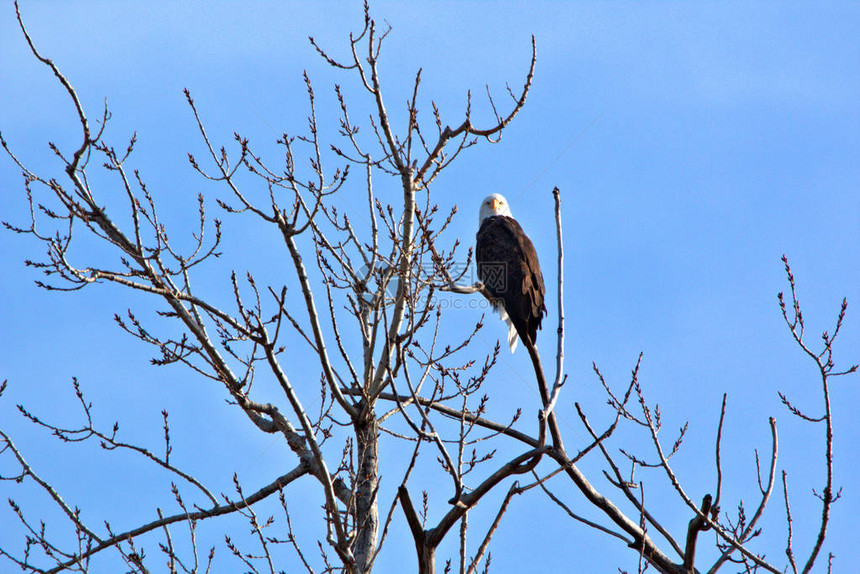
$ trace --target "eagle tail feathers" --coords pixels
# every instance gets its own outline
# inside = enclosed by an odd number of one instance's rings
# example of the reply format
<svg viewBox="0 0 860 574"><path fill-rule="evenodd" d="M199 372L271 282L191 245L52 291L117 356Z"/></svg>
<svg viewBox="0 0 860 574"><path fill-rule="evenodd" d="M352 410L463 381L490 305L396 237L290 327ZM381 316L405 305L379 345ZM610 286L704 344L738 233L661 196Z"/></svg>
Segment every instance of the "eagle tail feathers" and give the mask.
<svg viewBox="0 0 860 574"><path fill-rule="evenodd" d="M514 353L517 347L518 341L518 334L516 329L513 323L509 317L505 317L505 321L509 327L508 332L507 340L511 353Z"/></svg>
<svg viewBox="0 0 860 574"><path fill-rule="evenodd" d="M517 347L519 336L512 320L506 311L503 304L500 304L496 309L500 317L506 324L508 328L507 342L511 353L514 353Z"/></svg>

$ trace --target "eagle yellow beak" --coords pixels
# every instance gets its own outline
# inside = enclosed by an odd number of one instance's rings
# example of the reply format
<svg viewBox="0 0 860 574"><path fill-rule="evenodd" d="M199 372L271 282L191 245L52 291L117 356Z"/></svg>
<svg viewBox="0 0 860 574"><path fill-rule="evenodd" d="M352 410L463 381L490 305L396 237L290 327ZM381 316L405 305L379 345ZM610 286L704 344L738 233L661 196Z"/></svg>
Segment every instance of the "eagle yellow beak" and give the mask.
<svg viewBox="0 0 860 574"><path fill-rule="evenodd" d="M501 204L501 201L495 198L492 201L492 208L494 212L498 210Z"/></svg>

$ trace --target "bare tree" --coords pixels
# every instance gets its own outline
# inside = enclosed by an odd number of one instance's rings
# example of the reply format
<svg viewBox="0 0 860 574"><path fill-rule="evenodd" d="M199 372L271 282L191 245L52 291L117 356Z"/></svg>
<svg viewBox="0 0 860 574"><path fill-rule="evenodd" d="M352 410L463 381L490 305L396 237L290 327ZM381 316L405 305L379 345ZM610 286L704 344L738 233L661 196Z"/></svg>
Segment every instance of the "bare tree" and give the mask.
<svg viewBox="0 0 860 574"><path fill-rule="evenodd" d="M80 143L70 151L51 146L64 171L63 181L30 170L3 138L0 143L21 172L30 207L29 222L5 226L44 245L47 258L26 263L46 274L37 284L47 290L78 290L100 283L140 293L167 305L160 314L173 329L150 326L131 311L114 316L120 329L156 350L155 365L183 364L191 375L214 381L254 428L283 440L295 457L282 474L250 490L234 475L234 493L218 495L173 461L167 411L163 413L164 447L161 451L122 441L117 428L99 429L78 380L73 383L83 422L72 429L57 425L22 405L20 414L65 442L97 441L107 450L132 452L174 476L172 513L155 509L149 522L117 529L91 523L37 472L7 433L0 429L0 452L15 469L2 480L33 483L51 497L75 533L75 544L60 543L51 530L9 499L24 538L23 547L0 546L0 556L25 572L90 571L103 551L117 552L131 572L151 572L154 560L142 547L155 538L170 572L209 572L214 561L214 547L203 560L197 554L196 525L226 515L240 515L251 525L252 541L224 540L229 551L251 572L282 571L276 546L288 547L306 571L371 573L400 511L413 538L419 573L435 573L437 549L445 538L459 536L458 572L489 571L491 541L515 497L530 491L557 505L575 521L623 542L637 556L640 573L650 567L665 573L717 572L731 563L746 572L809 572L820 562L832 505L840 497L834 481L830 379L856 371L834 367L833 348L848 306L843 302L833 334L824 333L821 350L807 343L793 275L784 258L792 300L778 299L793 338L819 369L824 412L811 414L781 395L786 408L804 422L825 427L822 445L826 482L821 492L820 529L807 557L795 556L787 470L780 475L788 530L782 563L757 545L759 522L777 484L777 428L771 418L772 446L759 471L754 515L722 512L722 429L728 402L724 395L715 442L716 487L698 503L674 472L669 461L682 445L686 424L669 446L659 437L663 424L660 408L649 403L639 379L640 355L628 384L616 387L593 366L606 395L611 424L597 429L578 403L575 408L590 442L577 452L567 451L555 413L566 379L564 364L563 247L560 191L554 189L558 276L554 377L548 380L537 348L525 340L541 401L501 422L488 419L485 383L492 379L500 348L481 355L471 343L483 324L478 322L462 340L450 341L440 334L445 318L437 297L489 297L482 283L467 284L471 250L446 233L457 212L434 204L431 185L463 151L482 142L495 143L526 103L536 66L535 41L523 86L502 107L487 89L486 124L473 118L471 93L459 121L449 125L433 102L430 115L420 112L421 71L416 73L405 109L405 129L398 131L389 111L378 64L389 28L380 28L365 5L364 26L350 37L342 57L309 40L326 62L358 82L373 111L366 124L353 118L351 104L336 85L340 140L326 143L321 139L313 84L304 76L310 110L307 133L279 137L280 159L276 164L238 133L231 153L207 134L205 118L188 90L185 94L207 153L205 159L189 154L190 166L219 189L218 207L230 217L248 217L275 230L291 263L289 284L259 284L251 271L217 287L233 301L229 307L199 295L207 267L223 248L220 220L211 220L201 194L193 248L180 250L163 222L143 174L129 167L137 138L118 148L103 139L110 116L107 106L93 123L73 87L54 62L41 54L17 11L21 31L34 56L52 72L71 100L81 129ZM302 545L296 535L284 494L300 477L311 479L324 500L318 517L326 536L314 549ZM645 495L647 484L667 480L690 517L686 532L672 533ZM442 518L428 524L430 501L425 490L419 506L413 501L418 467L449 483L450 501L435 504ZM125 200L124 211L106 207L89 175L100 162ZM404 455L402 466L385 463L387 476L398 476L396 489L380 487L380 436L389 435ZM362 193L370 230L358 229L332 199L348 191ZM586 455L601 460L612 494L601 493L577 465ZM82 241L98 241L114 254L111 262L81 261L74 248ZM621 426L644 432L651 446L647 453L613 443ZM571 484L591 510L588 517L573 511L551 485ZM475 547L467 536L470 513L480 508L493 519ZM193 559L188 559L174 542L173 525L187 526ZM281 518L263 518L257 508L278 496ZM375 183L397 181L397 197L379 197ZM282 342L292 329L308 351L286 350ZM714 533L708 554L695 552L701 532ZM486 494L505 491L499 508L486 508ZM260 379L276 382L278 396L259 390ZM316 413L307 406L320 399Z"/></svg>

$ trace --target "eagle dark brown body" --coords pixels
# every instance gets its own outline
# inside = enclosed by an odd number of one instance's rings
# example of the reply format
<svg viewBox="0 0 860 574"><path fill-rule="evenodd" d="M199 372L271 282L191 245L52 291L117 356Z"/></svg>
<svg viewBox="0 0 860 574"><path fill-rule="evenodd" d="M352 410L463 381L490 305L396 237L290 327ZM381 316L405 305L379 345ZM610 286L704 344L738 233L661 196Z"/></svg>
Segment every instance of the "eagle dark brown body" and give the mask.
<svg viewBox="0 0 860 574"><path fill-rule="evenodd" d="M536 251L531 241L514 218L502 215L498 215L485 218L476 236L476 260L478 276L493 297L500 301L520 338L535 343L537 330L541 328L541 322L546 312L545 301L545 287Z"/></svg>

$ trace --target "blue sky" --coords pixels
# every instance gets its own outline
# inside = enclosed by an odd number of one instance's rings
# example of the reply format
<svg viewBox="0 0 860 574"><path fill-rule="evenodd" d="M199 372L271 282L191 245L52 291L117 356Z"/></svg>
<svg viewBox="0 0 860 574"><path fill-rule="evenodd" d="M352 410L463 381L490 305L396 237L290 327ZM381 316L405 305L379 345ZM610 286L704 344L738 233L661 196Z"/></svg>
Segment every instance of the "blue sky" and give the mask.
<svg viewBox="0 0 860 574"><path fill-rule="evenodd" d="M780 256L790 257L812 341L834 321L843 295L850 306L835 358L845 366L860 359L860 95L860 6L836 3L816 6L726 3L682 4L374 2L371 13L393 25L380 66L394 123L405 124L404 107L416 69L422 67L423 111L435 100L449 124L460 123L466 89L475 93L475 119L492 119L482 95L486 83L501 102L506 81L517 90L526 72L532 33L539 49L536 77L527 105L498 144L468 149L436 183L431 193L442 208L460 208L450 235L470 244L476 230L478 202L491 191L505 194L541 256L551 298L549 322L539 339L545 360L554 352L555 256L551 188L562 188L565 244L566 369L570 376L560 407L571 445L584 437L571 403L578 400L600 423L608 420L591 361L617 386L624 385L640 351L645 353L640 377L650 401L661 403L668 433L690 420L687 445L677 458L677 470L696 499L713 487L713 441L721 395L727 393L724 509L756 498L754 450L769 451L768 416L778 418L781 468L788 469L795 518L818 516L811 490L820 490L823 429L794 421L779 403L778 389L815 413L821 406L814 366L794 345L776 305L776 293L787 288ZM276 158L275 137L304 129L307 106L300 73L306 69L315 85L320 122L326 135L337 130L333 84L342 84L358 118L369 109L353 77L327 67L306 41L309 34L335 54L346 55L346 34L361 24L361 4L233 2L24 2L22 8L34 40L71 80L93 118L106 98L114 115L106 134L119 148L137 130L136 163L162 206L162 216L179 242L191 240L178 230L194 216L196 193L208 194L211 213L224 190L198 178L184 159L202 148L181 89L190 88L213 139L229 145L236 130ZM66 425L76 423L70 379L77 375L105 426L119 419L127 438L158 445L161 408L170 410L177 459L226 493L234 470L251 485L265 483L291 463L289 450L256 433L215 387L176 367L157 369L147 364L152 352L117 330L111 317L129 307L159 326L152 301L101 285L71 294L45 293L32 284L38 275L22 261L41 256L41 245L4 231L1 236L0 374L10 385L0 404L0 419L42 475L55 481L67 500L121 528L149 520L155 506L172 504L165 477L144 478L147 467L131 457L113 456L86 447L62 448L16 415L17 402ZM29 56L8 2L0 10L0 130L31 170L62 176L46 142L68 149L80 138L72 108L48 70ZM525 542L518 520L539 524L547 545L560 541L567 551L541 554L541 571L615 572L617 567L635 570L635 556L614 541L576 525L536 493L515 502L493 549L496 572L524 572ZM839 572L860 560L849 521L860 501L856 379L846 378L833 383L837 484L845 488L834 510L829 542ZM270 284L283 284L288 261L274 233L245 218L221 215L230 253L198 278L201 291L227 301L229 269L251 269ZM531 414L538 404L524 352L505 358L491 381L492 410L502 419L519 406ZM27 215L21 180L10 160L0 158L0 219L23 224ZM763 549L779 563L786 520L776 495L764 519ZM396 571L398 556L413 550L399 513L383 571ZM52 512L45 498L1 484L2 495L22 500L31 516ZM666 501L659 514L680 538L689 516L680 505ZM661 501L669 493L664 479L654 472L645 495ZM583 499L560 482L556 489L574 509L589 514ZM797 521L796 553L809 549L812 526ZM488 346L505 333L494 318L482 334ZM319 494L307 480L295 490L296 501ZM107 204L117 197L109 179L97 176ZM475 512L473 540L494 509ZM397 193L396 180L378 179L378 193ZM79 257L105 257L97 247L84 243ZM398 483L397 470L383 470L385 488ZM602 489L597 461L583 463ZM481 312L464 309L462 323L475 322ZM220 548L221 569L238 568ZM341 209L361 208L346 191ZM216 540L225 527L213 524L208 535ZM297 360L291 377L306 374ZM435 498L440 513L447 497Z"/></svg>

